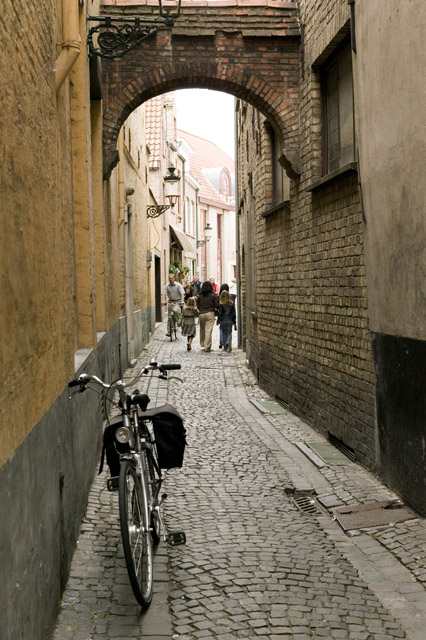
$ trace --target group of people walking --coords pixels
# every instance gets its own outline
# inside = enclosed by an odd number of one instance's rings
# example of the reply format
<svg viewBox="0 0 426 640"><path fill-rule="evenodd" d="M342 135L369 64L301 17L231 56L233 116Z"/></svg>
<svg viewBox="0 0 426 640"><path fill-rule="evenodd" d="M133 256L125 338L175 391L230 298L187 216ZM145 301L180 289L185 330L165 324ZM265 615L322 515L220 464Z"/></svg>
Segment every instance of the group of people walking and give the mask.
<svg viewBox="0 0 426 640"><path fill-rule="evenodd" d="M194 276L193 281L187 280L183 286L175 280L174 274L169 274L169 283L163 288L163 304L169 304L169 313L173 313L173 305L179 304L183 307L180 320L182 329L182 335L187 337L187 350L191 352L193 339L196 335L196 318L199 317L200 339L200 346L207 353L212 351L212 334L215 322L220 326L220 337L219 348L229 352L232 351L232 329L236 330L236 323L235 296L229 292L229 285L225 283L221 285L220 289L213 279L200 283L198 276Z"/></svg>

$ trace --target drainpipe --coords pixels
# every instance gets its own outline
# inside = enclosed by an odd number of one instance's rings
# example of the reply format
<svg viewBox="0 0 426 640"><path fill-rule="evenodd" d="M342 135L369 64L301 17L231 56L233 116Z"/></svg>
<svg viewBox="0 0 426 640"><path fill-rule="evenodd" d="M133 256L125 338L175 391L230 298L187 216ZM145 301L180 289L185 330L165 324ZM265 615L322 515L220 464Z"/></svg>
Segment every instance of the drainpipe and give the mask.
<svg viewBox="0 0 426 640"><path fill-rule="evenodd" d="M201 250L199 246L200 234L200 222L199 215L200 217L199 198L199 190L198 186L195 190L196 194L195 204L196 208L196 213L195 217L196 223L196 228L195 232L196 240L196 273L200 274L201 270L201 263L200 256Z"/></svg>
<svg viewBox="0 0 426 640"><path fill-rule="evenodd" d="M355 54L357 50L356 47L356 37L355 14L355 0L347 0L348 3L350 7L351 18L350 20L351 42L351 43L352 50Z"/></svg>
<svg viewBox="0 0 426 640"><path fill-rule="evenodd" d="M80 53L81 47L81 40L79 28L79 7L78 0L62 0L62 32L63 40L61 44L61 52L54 63L54 68L56 89L57 93L71 70Z"/></svg>
<svg viewBox="0 0 426 640"><path fill-rule="evenodd" d="M186 197L185 199L186 193L186 159L181 156L179 156L182 162L182 177L181 181L182 189L182 202L183 224L183 230L187 235L189 230L187 227L187 222L189 222L189 212L186 208Z"/></svg>
<svg viewBox="0 0 426 640"><path fill-rule="evenodd" d="M237 333L238 347L242 348L242 339L243 335L242 320L241 293L241 266L240 261L241 257L240 236L240 222L239 218L240 214L239 195L238 196L239 186L238 175L239 165L238 158L239 158L238 135L238 117L236 109L236 99L234 99L234 126L235 164L235 177L234 181L235 201L235 213L236 235L236 256L237 278L237 318L238 316Z"/></svg>
<svg viewBox="0 0 426 640"><path fill-rule="evenodd" d="M122 160L124 157L124 141L123 128L121 128L119 132L117 141L118 155L119 160L117 168L118 178L118 199L119 211L118 222L120 228L121 224L125 221L125 205L124 182L123 164Z"/></svg>

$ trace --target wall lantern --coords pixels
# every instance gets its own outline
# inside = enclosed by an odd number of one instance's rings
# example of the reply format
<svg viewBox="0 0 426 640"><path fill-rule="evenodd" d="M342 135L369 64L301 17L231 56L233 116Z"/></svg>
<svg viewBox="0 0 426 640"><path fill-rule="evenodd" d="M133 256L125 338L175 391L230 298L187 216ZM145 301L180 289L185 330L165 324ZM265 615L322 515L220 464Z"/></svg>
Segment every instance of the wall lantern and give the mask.
<svg viewBox="0 0 426 640"><path fill-rule="evenodd" d="M198 240L197 243L197 248L203 247L211 239L213 230L209 223L207 223L205 228L204 229L204 233L205 239L203 240Z"/></svg>
<svg viewBox="0 0 426 640"><path fill-rule="evenodd" d="M165 185L165 196L169 201L169 205L151 205L147 207L147 217L153 218L157 217L175 205L177 200L180 196L179 185L181 178L174 172L176 171L175 167L169 167L167 175L163 178Z"/></svg>
<svg viewBox="0 0 426 640"><path fill-rule="evenodd" d="M86 20L99 23L89 30L87 40L90 57L97 56L112 59L120 57L137 46L145 39L157 33L160 29L165 27L172 28L181 12L181 0L158 0L159 12L157 17L106 16L88 16Z"/></svg>
<svg viewBox="0 0 426 640"><path fill-rule="evenodd" d="M164 177L165 187L165 195L169 202L172 207L175 205L177 200L180 195L179 186L180 180L181 178L175 172L175 167L168 167L168 174Z"/></svg>

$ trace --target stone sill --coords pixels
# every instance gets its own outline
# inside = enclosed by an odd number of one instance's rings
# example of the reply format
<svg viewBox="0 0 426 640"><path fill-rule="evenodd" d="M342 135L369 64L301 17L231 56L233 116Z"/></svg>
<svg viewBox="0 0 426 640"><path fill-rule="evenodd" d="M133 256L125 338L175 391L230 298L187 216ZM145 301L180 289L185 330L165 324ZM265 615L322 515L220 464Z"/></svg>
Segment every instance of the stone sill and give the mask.
<svg viewBox="0 0 426 640"><path fill-rule="evenodd" d="M94 350L91 348L88 348L84 349L80 349L75 352L74 357L75 373L77 374L79 371L83 366L85 362L92 352Z"/></svg>
<svg viewBox="0 0 426 640"><path fill-rule="evenodd" d="M306 191L312 192L324 185L328 185L329 183L342 176L353 172L357 173L358 169L357 162L351 162L320 178L313 181L306 187Z"/></svg>
<svg viewBox="0 0 426 640"><path fill-rule="evenodd" d="M261 217L266 218L282 210L283 210L288 213L290 212L290 200L286 200L268 209L261 214Z"/></svg>
<svg viewBox="0 0 426 640"><path fill-rule="evenodd" d="M297 9L297 2L284 2L281 0L226 0L216 1L210 5L209 0L193 0L190 2L183 0L182 5L182 9L188 6L203 7L210 6L214 9L224 7L270 7L282 9ZM158 8L158 0L103 0L102 4L105 6L151 6Z"/></svg>

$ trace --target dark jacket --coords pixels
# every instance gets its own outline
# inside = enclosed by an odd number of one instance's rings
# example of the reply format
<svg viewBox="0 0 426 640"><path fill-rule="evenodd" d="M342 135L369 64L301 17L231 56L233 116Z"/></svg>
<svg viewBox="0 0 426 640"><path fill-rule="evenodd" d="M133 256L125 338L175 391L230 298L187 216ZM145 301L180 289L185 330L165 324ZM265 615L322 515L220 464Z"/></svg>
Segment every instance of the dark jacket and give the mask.
<svg viewBox="0 0 426 640"><path fill-rule="evenodd" d="M193 287L191 285L190 290L189 294L188 292L187 294L186 287L185 286L184 292L185 290L184 297L184 302L186 303L190 297L192 297L195 295Z"/></svg>
<svg viewBox="0 0 426 640"><path fill-rule="evenodd" d="M192 280L191 285L192 289L193 287L194 294L192 295L197 296L200 294L202 283L203 282L199 281L196 283L195 284Z"/></svg>
<svg viewBox="0 0 426 640"><path fill-rule="evenodd" d="M219 323L223 323L236 324L236 312L234 304L226 305L220 304L218 308L218 319Z"/></svg>
<svg viewBox="0 0 426 640"><path fill-rule="evenodd" d="M219 299L217 295L213 293L210 293L205 296L201 294L199 296L197 299L197 306L199 310L200 314L211 312L216 312L219 305Z"/></svg>

